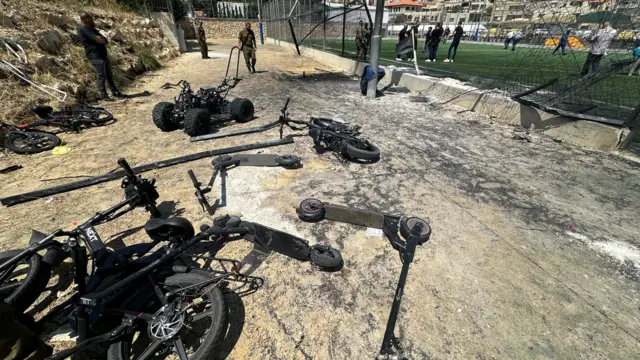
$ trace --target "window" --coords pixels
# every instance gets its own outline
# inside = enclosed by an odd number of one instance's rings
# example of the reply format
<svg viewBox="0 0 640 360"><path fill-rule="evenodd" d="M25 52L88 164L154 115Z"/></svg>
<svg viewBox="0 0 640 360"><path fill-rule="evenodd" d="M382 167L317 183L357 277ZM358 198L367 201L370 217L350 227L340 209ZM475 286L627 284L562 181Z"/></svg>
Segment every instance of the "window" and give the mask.
<svg viewBox="0 0 640 360"><path fill-rule="evenodd" d="M453 17L449 19L449 22L454 22L455 20Z"/></svg>

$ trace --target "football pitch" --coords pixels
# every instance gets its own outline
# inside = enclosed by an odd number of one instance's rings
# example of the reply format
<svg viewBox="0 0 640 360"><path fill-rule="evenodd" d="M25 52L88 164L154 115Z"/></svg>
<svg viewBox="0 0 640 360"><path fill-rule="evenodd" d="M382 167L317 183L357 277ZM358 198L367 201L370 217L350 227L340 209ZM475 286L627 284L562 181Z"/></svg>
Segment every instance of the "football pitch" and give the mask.
<svg viewBox="0 0 640 360"><path fill-rule="evenodd" d="M567 47L567 55L562 56L560 50L552 56L553 48L531 48L517 45L516 51L511 51L511 46L506 50L500 45L460 43L454 63L445 63L450 44L449 40L446 44L440 43L436 63L425 62L420 50L418 53L418 67L428 75L455 78L476 85L481 81L486 86L505 89L505 82L516 81L530 86L543 83L558 76L562 84L578 79L587 55L586 51L572 51ZM636 75L630 77L621 73L613 76L588 89L586 95L596 100L628 107L636 107L640 101L640 76ZM381 51L381 65L414 67L413 61L395 61L395 40L383 40ZM326 51L341 54L342 40L326 40L324 44ZM606 65L609 61L632 58L630 52L609 54L601 62L601 67ZM354 57L356 49L354 39L345 39L345 57ZM315 40L304 44L322 49L323 44L322 40ZM422 50L422 42L417 46Z"/></svg>

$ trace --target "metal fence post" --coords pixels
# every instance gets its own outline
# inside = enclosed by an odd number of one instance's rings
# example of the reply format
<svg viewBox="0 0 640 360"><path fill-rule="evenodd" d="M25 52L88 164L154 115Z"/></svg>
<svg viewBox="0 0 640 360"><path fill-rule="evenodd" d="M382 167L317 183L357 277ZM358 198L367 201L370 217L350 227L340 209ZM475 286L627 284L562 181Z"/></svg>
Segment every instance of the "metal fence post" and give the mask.
<svg viewBox="0 0 640 360"><path fill-rule="evenodd" d="M346 4L347 4L346 0L343 0L343 13L342 32L342 41L341 54L344 58L345 54L345 36L346 16Z"/></svg>
<svg viewBox="0 0 640 360"><path fill-rule="evenodd" d="M323 51L326 50L326 44L325 46L326 38L326 5L326 0L323 0Z"/></svg>

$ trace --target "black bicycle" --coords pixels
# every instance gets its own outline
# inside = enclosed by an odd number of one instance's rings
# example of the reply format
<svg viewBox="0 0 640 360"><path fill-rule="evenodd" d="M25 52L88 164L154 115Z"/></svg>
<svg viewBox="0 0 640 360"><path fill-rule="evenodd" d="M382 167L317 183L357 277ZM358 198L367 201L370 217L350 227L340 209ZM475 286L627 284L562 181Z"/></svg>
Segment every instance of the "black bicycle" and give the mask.
<svg viewBox="0 0 640 360"><path fill-rule="evenodd" d="M109 343L107 358L111 360L162 358L177 356L181 360L193 359L202 360L211 358L226 331L228 310L223 291L247 294L256 290L264 283L261 278L240 274L237 270L242 266L237 261L212 257L194 256L184 253L201 241L207 240L215 247L248 233L249 229L245 227L230 227L224 224L203 227L196 236L193 227L187 220L178 217L166 219L151 219L144 228L154 242L147 244L138 244L110 254L114 262L104 266L99 266L86 284L82 280L86 275L81 269L86 269L86 260L81 257L74 259L76 263L78 293L69 303L54 311L72 314L79 341L76 346L53 355L49 360L59 360L70 356L80 350L97 343ZM219 271L204 270L186 265L195 257L224 264ZM161 242L167 243L154 251L149 251Z"/></svg>
<svg viewBox="0 0 640 360"><path fill-rule="evenodd" d="M113 115L103 108L87 106L63 106L60 110L56 111L50 106L37 105L30 110L40 119L30 124L20 125L24 128L34 128L43 126L52 127L57 127L64 131L79 131L84 128L99 126L104 125L113 120Z"/></svg>
<svg viewBox="0 0 640 360"><path fill-rule="evenodd" d="M50 150L61 144L62 142L60 138L54 134L39 130L33 129L27 126L16 126L9 124L0 122L0 127L4 133L4 147L18 154L34 154Z"/></svg>
<svg viewBox="0 0 640 360"><path fill-rule="evenodd" d="M35 302L40 295L45 290L51 275L52 268L58 266L67 258L82 256L74 251L78 249L86 256L84 247L80 245L79 240L84 243L94 261L94 266L101 266L112 260L107 256L109 252L96 231L95 226L111 221L131 211L136 207L143 206L154 216L160 216L159 212L155 206L155 201L159 196L154 186L155 181L143 179L133 173L125 160L121 158L117 163L126 170L127 175L122 184L126 199L103 212L97 214L71 231L57 230L48 235L33 230L29 242L30 246L23 250L14 250L0 253L0 298L13 305L17 311L22 312ZM63 236L69 237L65 242L60 242L55 239ZM43 250L47 250L43 257L37 253Z"/></svg>

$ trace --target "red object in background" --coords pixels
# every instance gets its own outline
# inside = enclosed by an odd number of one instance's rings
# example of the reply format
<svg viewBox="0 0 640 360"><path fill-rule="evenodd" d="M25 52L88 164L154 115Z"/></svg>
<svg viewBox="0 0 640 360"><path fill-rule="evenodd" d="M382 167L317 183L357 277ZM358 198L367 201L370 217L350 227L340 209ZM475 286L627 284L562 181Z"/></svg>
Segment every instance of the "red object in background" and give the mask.
<svg viewBox="0 0 640 360"><path fill-rule="evenodd" d="M78 224L77 220L76 222L75 220L72 224L73 226L77 226Z"/></svg>
<svg viewBox="0 0 640 360"><path fill-rule="evenodd" d="M570 225L570 230L573 231L577 231L577 228L576 227L572 225L571 227Z"/></svg>

